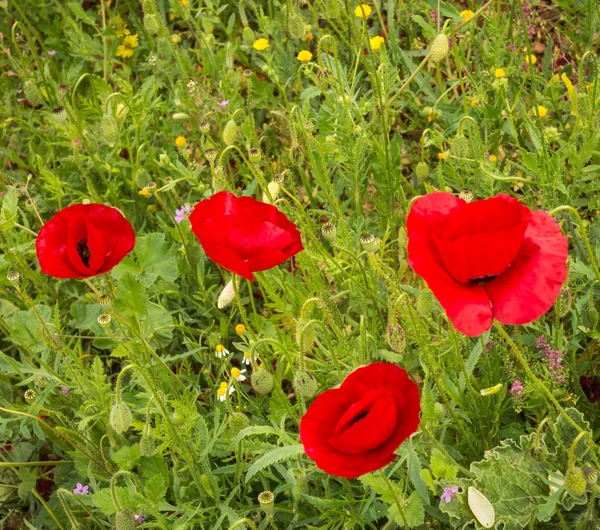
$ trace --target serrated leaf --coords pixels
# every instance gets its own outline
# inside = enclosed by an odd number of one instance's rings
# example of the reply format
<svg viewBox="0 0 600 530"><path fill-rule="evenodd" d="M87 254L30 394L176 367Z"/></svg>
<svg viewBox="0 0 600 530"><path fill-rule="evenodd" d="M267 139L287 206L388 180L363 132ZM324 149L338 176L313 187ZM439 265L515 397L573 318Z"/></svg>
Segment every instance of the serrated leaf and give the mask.
<svg viewBox="0 0 600 530"><path fill-rule="evenodd" d="M9 188L3 196L2 205L0 212L0 230L7 230L13 226L17 219L18 194L15 188Z"/></svg>
<svg viewBox="0 0 600 530"><path fill-rule="evenodd" d="M114 302L114 306L118 311L132 313L139 315L145 315L148 298L146 289L139 280L130 273L126 273L118 282L117 291L117 296Z"/></svg>
<svg viewBox="0 0 600 530"><path fill-rule="evenodd" d="M20 468L18 472L18 477L21 482L18 487L17 492L20 498L23 499L29 494L36 484L37 480L30 468Z"/></svg>
<svg viewBox="0 0 600 530"><path fill-rule="evenodd" d="M233 441L233 444L236 445L244 438L251 435L268 434L279 435L279 431L273 427L267 426L249 426L240 431Z"/></svg>
<svg viewBox="0 0 600 530"><path fill-rule="evenodd" d="M120 470L124 470L129 471L135 466L141 455L139 447L140 445L136 444L131 446L125 446L111 454L111 460L117 464Z"/></svg>
<svg viewBox="0 0 600 530"><path fill-rule="evenodd" d="M176 280L179 275L175 253L175 245L165 239L165 233L151 233L138 238L136 242L135 253L143 272L153 274L171 282Z"/></svg>
<svg viewBox="0 0 600 530"><path fill-rule="evenodd" d="M292 458L302 453L305 448L300 444L281 447L278 447L264 454L251 465L246 474L245 481L247 484L253 476L267 467L278 462Z"/></svg>
<svg viewBox="0 0 600 530"><path fill-rule="evenodd" d="M164 479L161 475L156 475L149 479L144 486L144 492L149 502L150 502L156 506L158 506L165 498L167 490L167 486Z"/></svg>
<svg viewBox="0 0 600 530"><path fill-rule="evenodd" d="M440 451L434 448L432 451L430 462L431 470L435 478L440 479L452 479L456 477L459 468L452 462Z"/></svg>

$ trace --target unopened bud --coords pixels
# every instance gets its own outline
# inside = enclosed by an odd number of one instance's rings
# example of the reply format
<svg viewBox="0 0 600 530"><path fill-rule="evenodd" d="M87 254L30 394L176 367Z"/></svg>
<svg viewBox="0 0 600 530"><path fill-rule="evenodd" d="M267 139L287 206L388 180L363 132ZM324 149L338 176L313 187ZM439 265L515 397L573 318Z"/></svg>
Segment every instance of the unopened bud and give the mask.
<svg viewBox="0 0 600 530"><path fill-rule="evenodd" d="M226 285L219 296L217 303L218 309L223 309L232 303L235 297L235 292L233 284L233 278Z"/></svg>
<svg viewBox="0 0 600 530"><path fill-rule="evenodd" d="M296 394L302 398L306 400L311 399L317 392L318 388L318 384L314 376L308 371L298 372L295 376L293 382L293 387Z"/></svg>
<svg viewBox="0 0 600 530"><path fill-rule="evenodd" d="M56 121L60 123L64 123L67 119L67 113L64 107L60 106L53 109L52 113L53 117Z"/></svg>
<svg viewBox="0 0 600 530"><path fill-rule="evenodd" d="M584 496L587 486L584 473L582 469L578 467L571 467L567 472L565 476L565 487L569 493L575 496Z"/></svg>
<svg viewBox="0 0 600 530"><path fill-rule="evenodd" d="M126 432L132 424L133 418L131 410L125 402L115 402L110 411L109 420L110 424L117 434L120 434Z"/></svg>
<svg viewBox="0 0 600 530"><path fill-rule="evenodd" d="M250 162L255 163L261 162L260 161L262 157L261 150L258 148L251 148L248 153L249 155Z"/></svg>
<svg viewBox="0 0 600 530"><path fill-rule="evenodd" d="M132 515L129 511L125 510L115 512L115 530L134 530L136 525Z"/></svg>
<svg viewBox="0 0 600 530"><path fill-rule="evenodd" d="M231 118L226 124L223 130L222 135L223 142L228 146L234 145L237 135L237 126L236 122Z"/></svg>
<svg viewBox="0 0 600 530"><path fill-rule="evenodd" d="M228 422L229 427L233 435L235 436L241 431L250 425L250 420L247 415L241 412L234 412L229 415Z"/></svg>
<svg viewBox="0 0 600 530"><path fill-rule="evenodd" d="M274 384L274 380L272 375L264 368L261 367L254 371L251 377L251 384L256 393L260 395L268 395L272 391Z"/></svg>
<svg viewBox="0 0 600 530"><path fill-rule="evenodd" d="M360 238L360 242L366 252L373 254L378 251L380 246L381 242L379 238L372 234L365 234Z"/></svg>
<svg viewBox="0 0 600 530"><path fill-rule="evenodd" d="M443 33L439 33L432 42L430 50L430 58L432 62L436 63L442 60L447 56L449 51L449 47L448 36Z"/></svg>

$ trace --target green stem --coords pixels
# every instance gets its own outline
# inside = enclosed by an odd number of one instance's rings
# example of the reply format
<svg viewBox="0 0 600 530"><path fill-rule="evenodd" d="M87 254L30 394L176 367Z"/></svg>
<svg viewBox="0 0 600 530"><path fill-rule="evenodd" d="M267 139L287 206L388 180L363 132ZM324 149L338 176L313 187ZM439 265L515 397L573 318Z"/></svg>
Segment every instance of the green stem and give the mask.
<svg viewBox="0 0 600 530"><path fill-rule="evenodd" d="M395 491L391 482L382 469L380 469L379 472L394 499L394 502L398 510L400 516L406 529L412 528L408 524L402 505Z"/></svg>

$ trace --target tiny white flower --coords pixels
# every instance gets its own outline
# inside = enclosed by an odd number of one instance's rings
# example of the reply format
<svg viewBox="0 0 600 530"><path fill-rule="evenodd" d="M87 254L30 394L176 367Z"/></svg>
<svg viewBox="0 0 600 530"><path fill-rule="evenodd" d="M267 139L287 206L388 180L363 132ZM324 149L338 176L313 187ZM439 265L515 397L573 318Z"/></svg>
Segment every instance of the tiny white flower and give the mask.
<svg viewBox="0 0 600 530"><path fill-rule="evenodd" d="M217 357L219 359L224 357L230 354L230 353L222 344L218 344L215 349L215 353Z"/></svg>
<svg viewBox="0 0 600 530"><path fill-rule="evenodd" d="M233 378L237 380L239 382L246 380L246 376L242 374L244 374L247 370L246 369L240 370L238 368L234 367L231 370L231 374Z"/></svg>
<svg viewBox="0 0 600 530"><path fill-rule="evenodd" d="M220 385L219 389L217 391L218 399L223 402L226 401L228 395L231 395L235 390L234 386L229 386L227 382L222 382Z"/></svg>
<svg viewBox="0 0 600 530"><path fill-rule="evenodd" d="M249 352L244 352L243 356L242 363L246 365L251 365L251 357Z"/></svg>

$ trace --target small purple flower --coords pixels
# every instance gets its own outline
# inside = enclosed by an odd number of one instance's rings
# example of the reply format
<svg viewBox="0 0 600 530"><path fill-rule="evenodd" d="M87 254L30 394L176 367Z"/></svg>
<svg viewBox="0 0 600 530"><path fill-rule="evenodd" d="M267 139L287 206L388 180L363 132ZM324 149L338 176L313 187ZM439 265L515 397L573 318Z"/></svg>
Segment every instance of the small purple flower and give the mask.
<svg viewBox="0 0 600 530"><path fill-rule="evenodd" d="M510 390L510 393L514 396L518 398L522 398L523 396L524 386L520 380L516 379L515 379Z"/></svg>
<svg viewBox="0 0 600 530"><path fill-rule="evenodd" d="M443 493L440 498L446 502L447 503L449 503L455 498L459 488L458 486L454 486L452 487L447 487L445 488Z"/></svg>
<svg viewBox="0 0 600 530"><path fill-rule="evenodd" d="M437 10L433 9L429 11L429 13L433 23L436 24L438 23L439 19L439 13Z"/></svg>
<svg viewBox="0 0 600 530"><path fill-rule="evenodd" d="M485 343L485 348L488 353L493 349L493 343L491 338L488 338L486 342Z"/></svg>
<svg viewBox="0 0 600 530"><path fill-rule="evenodd" d="M229 100L223 100L217 103L217 105L221 107L225 107L228 106L229 102Z"/></svg>
<svg viewBox="0 0 600 530"><path fill-rule="evenodd" d="M185 219L188 217L185 215L191 213L192 209L190 205L184 205L180 209L176 209L174 218L178 225L179 224Z"/></svg>
<svg viewBox="0 0 600 530"><path fill-rule="evenodd" d="M87 485L83 486L81 483L77 483L77 487L73 490L73 494L80 495L87 495L89 492L89 486Z"/></svg>
<svg viewBox="0 0 600 530"><path fill-rule="evenodd" d="M531 24L530 24L527 29L528 36L530 39L534 39L537 33L537 31L535 25Z"/></svg>
<svg viewBox="0 0 600 530"><path fill-rule="evenodd" d="M49 50L47 53L48 55L53 56L57 53L55 50Z"/></svg>
<svg viewBox="0 0 600 530"><path fill-rule="evenodd" d="M508 44L508 50L512 52L515 52L517 48L516 47L512 42Z"/></svg>
<svg viewBox="0 0 600 530"><path fill-rule="evenodd" d="M143 524L145 521L145 520L141 515L135 514L133 517L134 521L139 525Z"/></svg>
<svg viewBox="0 0 600 530"><path fill-rule="evenodd" d="M62 388L61 386L60 392L61 394L66 395L69 393L69 388L65 386L63 386Z"/></svg>

